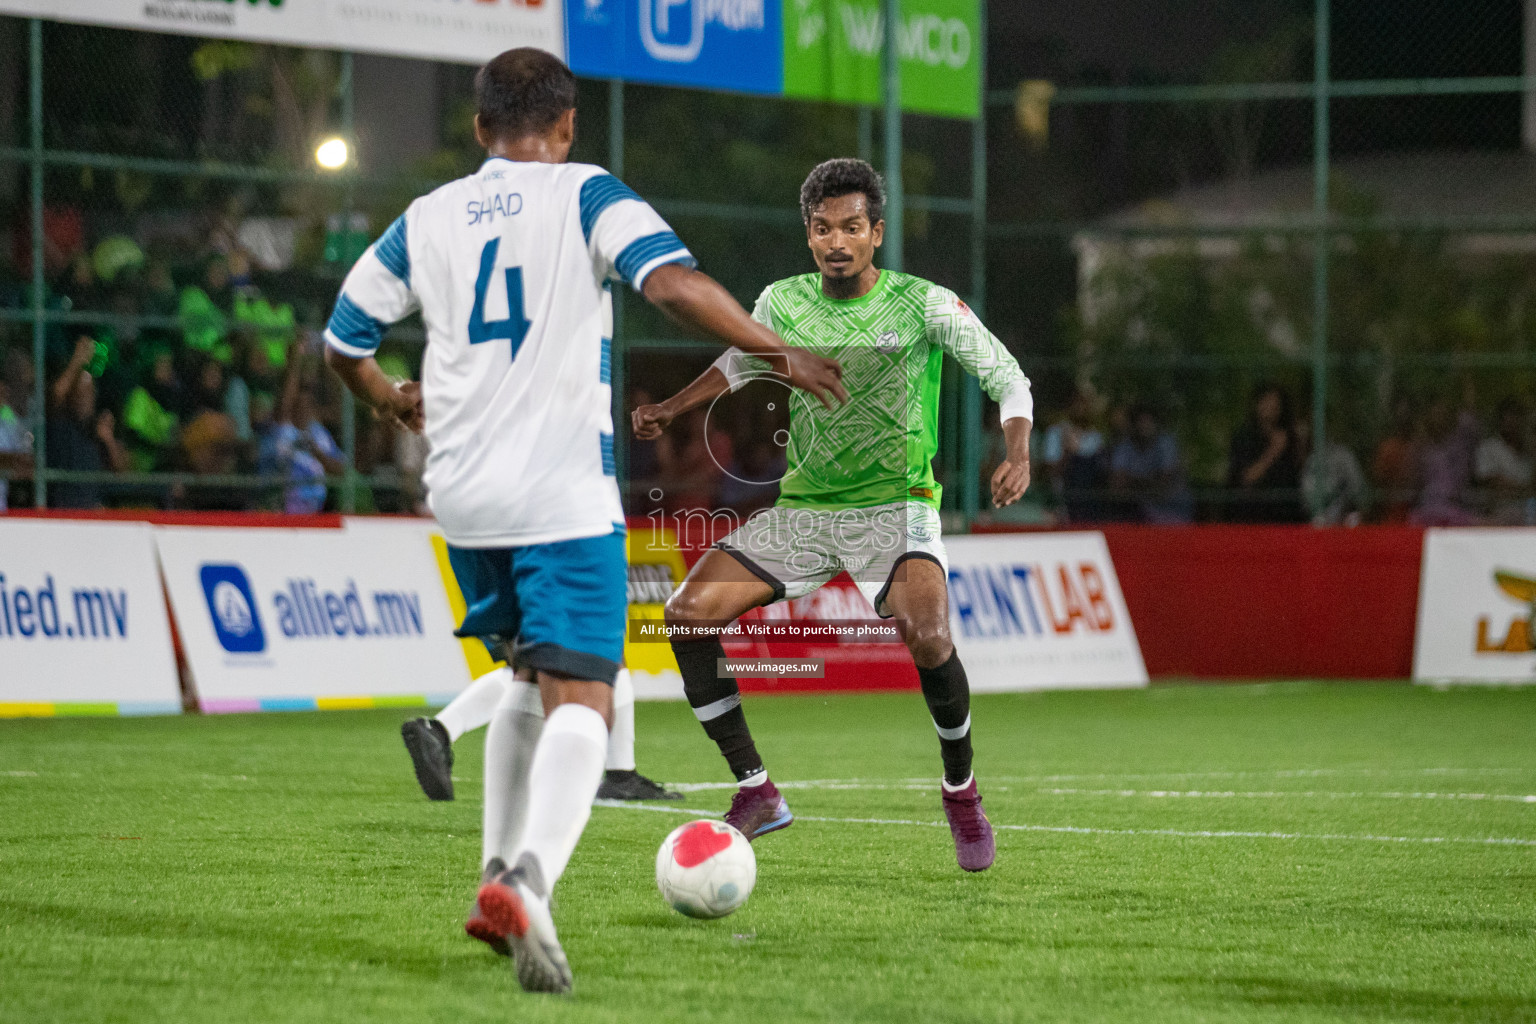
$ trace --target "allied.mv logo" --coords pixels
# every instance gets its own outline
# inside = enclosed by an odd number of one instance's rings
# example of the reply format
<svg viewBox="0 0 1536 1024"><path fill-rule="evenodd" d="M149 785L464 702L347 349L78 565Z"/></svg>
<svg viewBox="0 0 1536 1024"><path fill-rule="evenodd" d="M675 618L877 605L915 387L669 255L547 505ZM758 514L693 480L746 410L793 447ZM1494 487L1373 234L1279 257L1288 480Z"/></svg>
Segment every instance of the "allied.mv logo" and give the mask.
<svg viewBox="0 0 1536 1024"><path fill-rule="evenodd" d="M200 568L200 577L215 633L222 647L230 653L258 653L266 650L266 642L255 599L248 577L241 566L230 564L206 564Z"/></svg>

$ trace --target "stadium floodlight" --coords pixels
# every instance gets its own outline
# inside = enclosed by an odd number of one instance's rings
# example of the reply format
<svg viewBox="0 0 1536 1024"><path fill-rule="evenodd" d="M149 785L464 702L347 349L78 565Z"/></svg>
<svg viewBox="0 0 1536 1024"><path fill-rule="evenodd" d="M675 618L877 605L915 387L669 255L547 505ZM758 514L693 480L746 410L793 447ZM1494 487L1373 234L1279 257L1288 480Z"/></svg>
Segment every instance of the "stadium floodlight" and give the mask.
<svg viewBox="0 0 1536 1024"><path fill-rule="evenodd" d="M340 137L330 137L320 142L315 151L315 160L319 167L328 170L338 170L346 166L350 159L350 148L346 140Z"/></svg>

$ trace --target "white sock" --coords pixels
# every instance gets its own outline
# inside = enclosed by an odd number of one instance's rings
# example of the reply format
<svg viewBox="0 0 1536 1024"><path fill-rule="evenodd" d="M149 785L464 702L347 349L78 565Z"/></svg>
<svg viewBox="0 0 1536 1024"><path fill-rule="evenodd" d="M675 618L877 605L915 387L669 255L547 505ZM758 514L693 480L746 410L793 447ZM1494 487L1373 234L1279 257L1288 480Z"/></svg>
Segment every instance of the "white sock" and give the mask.
<svg viewBox="0 0 1536 1024"><path fill-rule="evenodd" d="M608 741L606 769L616 771L633 771L636 767L634 748L635 740L634 689L628 668L620 668L614 686L614 723Z"/></svg>
<svg viewBox="0 0 1536 1024"><path fill-rule="evenodd" d="M535 854L550 892L564 871L589 818L593 799L601 782L608 738L606 722L599 712L582 704L564 703L547 716L531 767L528 812L519 855L525 850Z"/></svg>
<svg viewBox="0 0 1536 1024"><path fill-rule="evenodd" d="M491 716L485 744L482 850L482 868L494 857L501 857L510 867L526 822L531 764L543 725L542 705L537 684L513 678L506 687L503 700Z"/></svg>
<svg viewBox="0 0 1536 1024"><path fill-rule="evenodd" d="M739 788L747 788L760 786L767 782L769 778L768 773L763 769L738 782Z"/></svg>
<svg viewBox="0 0 1536 1024"><path fill-rule="evenodd" d="M963 790L969 786L974 778L974 772L972 772L963 783L957 785L953 785L941 778L941 783L945 791L953 793Z"/></svg>
<svg viewBox="0 0 1536 1024"><path fill-rule="evenodd" d="M447 730L451 741L456 742L463 734L488 724L501 702L507 687L514 679L512 670L506 666L476 679L435 716L436 720L442 723Z"/></svg>

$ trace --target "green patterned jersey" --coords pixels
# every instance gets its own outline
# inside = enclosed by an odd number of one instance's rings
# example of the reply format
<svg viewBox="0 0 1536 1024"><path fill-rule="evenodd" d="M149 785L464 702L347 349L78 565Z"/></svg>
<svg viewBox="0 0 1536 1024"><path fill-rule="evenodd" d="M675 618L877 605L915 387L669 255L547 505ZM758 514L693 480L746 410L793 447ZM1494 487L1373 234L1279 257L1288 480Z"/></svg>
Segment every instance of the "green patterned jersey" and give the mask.
<svg viewBox="0 0 1536 1024"><path fill-rule="evenodd" d="M794 345L840 361L850 402L829 411L815 397L798 390L791 392L787 471L780 484L779 505L800 508L860 508L913 499L938 507L942 493L931 468L938 446L939 397L943 354L950 353L1004 409L1004 417L1031 415L1029 383L1013 357L953 292L917 277L885 270L869 293L856 299L840 300L823 296L819 272L771 283L759 297L752 317ZM733 349L716 362L735 388L766 370L766 363Z"/></svg>

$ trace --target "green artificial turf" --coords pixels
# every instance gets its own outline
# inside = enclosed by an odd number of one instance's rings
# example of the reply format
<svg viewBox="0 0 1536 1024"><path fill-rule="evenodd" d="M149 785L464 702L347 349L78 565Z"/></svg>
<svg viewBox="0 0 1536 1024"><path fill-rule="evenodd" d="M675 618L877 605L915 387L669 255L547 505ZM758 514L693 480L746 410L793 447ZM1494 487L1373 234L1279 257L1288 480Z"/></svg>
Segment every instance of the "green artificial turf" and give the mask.
<svg viewBox="0 0 1536 1024"><path fill-rule="evenodd" d="M918 695L750 698L745 706L775 778L821 783L785 790L801 821L758 842L759 885L745 909L719 922L688 921L663 905L652 880L655 847L687 815L599 806L558 893L557 921L577 979L571 998L523 995L503 962L460 932L477 878L481 737L459 743L459 801L430 805L417 790L396 728L405 711L150 719L0 721L0 1021L400 1022L405 1021L1536 1021L1536 801L1536 713L1536 691L1291 684L977 697L973 708L978 771L990 816L1000 829L997 866L975 877L958 871L936 793L937 744ZM724 765L681 703L639 706L640 768L671 782L724 782ZM721 812L731 795L725 788L693 790L683 806Z"/></svg>

